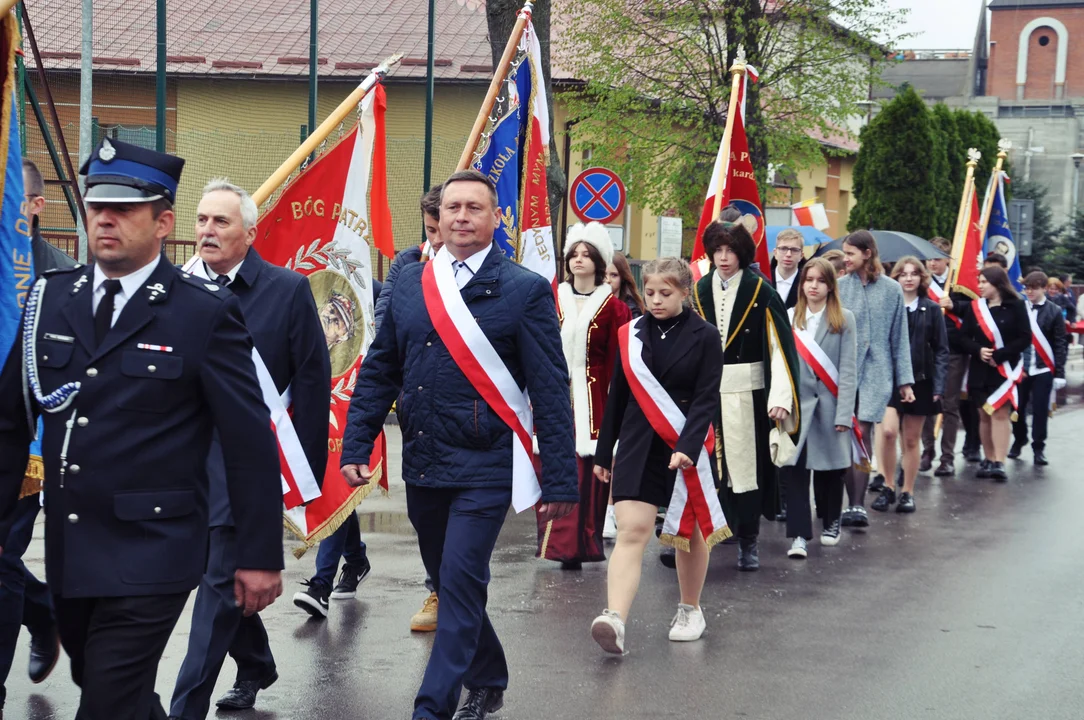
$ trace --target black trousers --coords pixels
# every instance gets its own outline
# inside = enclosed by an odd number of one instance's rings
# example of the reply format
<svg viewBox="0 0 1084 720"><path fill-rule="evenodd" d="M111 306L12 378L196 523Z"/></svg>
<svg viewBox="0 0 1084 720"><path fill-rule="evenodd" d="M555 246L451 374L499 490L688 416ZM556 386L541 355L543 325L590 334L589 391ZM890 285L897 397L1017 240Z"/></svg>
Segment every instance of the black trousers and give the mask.
<svg viewBox="0 0 1084 720"><path fill-rule="evenodd" d="M170 715L187 720L201 720L207 716L213 691L227 653L237 662L237 680L263 680L276 671L276 665L270 649L266 631L258 614L245 617L242 609L235 606L234 582L237 536L234 526L211 527L207 570L197 591L187 652L178 675L170 707Z"/></svg>
<svg viewBox="0 0 1084 720"><path fill-rule="evenodd" d="M76 720L165 720L166 714L154 689L159 661L190 593L130 597L72 598L53 596L61 642L70 659L73 680L82 690Z"/></svg>
<svg viewBox="0 0 1084 720"><path fill-rule="evenodd" d="M812 475L814 496L818 515L825 529L840 518L844 491L844 469L824 471L811 471L806 468L806 451L804 447L795 466L780 468L780 479L786 494L787 517L786 522L788 538L802 537L807 540L812 539L813 535L810 502L810 476Z"/></svg>
<svg viewBox="0 0 1084 720"><path fill-rule="evenodd" d="M491 556L511 502L511 488L467 488L460 490L445 488L428 488L407 484L406 493L408 516L417 533L422 560L440 598L440 613L431 653L415 703L414 720L450 720L456 711L463 685L470 689L494 688L503 690L507 687L509 676L503 648L486 611Z"/></svg>
<svg viewBox="0 0 1084 720"><path fill-rule="evenodd" d="M731 487L726 487L721 491L725 494L724 505L727 522L736 537L740 539L755 540L759 535L760 523L763 507L762 489L758 489L743 493L735 493Z"/></svg>
<svg viewBox="0 0 1084 720"><path fill-rule="evenodd" d="M5 683L12 665L21 627L26 626L32 638L48 636L54 629L54 618L51 595L45 583L37 579L23 563L22 557L32 539L34 524L40 508L38 495L33 495L19 500L15 512L15 519L10 529L7 541L0 556L0 710L3 710L6 694Z"/></svg>
<svg viewBox="0 0 1084 720"><path fill-rule="evenodd" d="M1024 446L1028 441L1027 414L1030 408L1032 419L1031 437L1033 450L1042 452L1045 448L1049 415L1049 403L1054 381L1053 373L1047 372L1032 376L1025 376L1019 386L1019 397L1018 420L1013 424L1014 444Z"/></svg>

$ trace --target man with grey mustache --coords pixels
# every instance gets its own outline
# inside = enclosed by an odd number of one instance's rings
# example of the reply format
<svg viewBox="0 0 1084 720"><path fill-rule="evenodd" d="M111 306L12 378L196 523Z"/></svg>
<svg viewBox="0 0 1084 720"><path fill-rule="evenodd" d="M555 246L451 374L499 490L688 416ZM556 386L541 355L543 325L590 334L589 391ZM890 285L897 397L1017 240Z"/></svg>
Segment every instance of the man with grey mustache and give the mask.
<svg viewBox="0 0 1084 720"><path fill-rule="evenodd" d="M224 180L214 180L206 186L197 210L196 233L200 261L190 271L237 294L248 331L280 394L290 387L294 427L317 481L323 481L327 459L327 421L330 403L330 358L316 304L305 276L264 261L254 248L258 208L245 190ZM251 540L236 533L226 491L222 452L216 435L207 463L211 482L209 554L207 568L197 592L187 654L181 668L170 708L170 717L200 720L208 715L210 697L227 653L235 659L238 669L234 687L216 703L220 708L234 710L253 707L257 692L270 686L278 677L265 630L258 615L244 617L232 598L238 547Z"/></svg>

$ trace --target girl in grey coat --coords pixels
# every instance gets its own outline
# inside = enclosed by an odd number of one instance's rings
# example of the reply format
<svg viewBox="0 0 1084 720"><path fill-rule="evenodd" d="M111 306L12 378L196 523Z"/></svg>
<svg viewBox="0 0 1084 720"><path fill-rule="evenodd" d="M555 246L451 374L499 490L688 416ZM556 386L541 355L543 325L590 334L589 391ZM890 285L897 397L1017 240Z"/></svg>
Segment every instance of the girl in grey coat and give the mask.
<svg viewBox="0 0 1084 720"><path fill-rule="evenodd" d="M874 237L867 231L862 230L849 234L842 243L848 275L839 280L839 292L842 305L853 313L856 323L858 396L857 415L869 451L872 438L873 424L880 422L896 387L903 402L913 402L913 376L906 310L902 291L898 283L885 275ZM843 526L868 527L869 521L864 505L865 490L868 484L868 473L852 466L847 475L847 491L850 505L840 518Z"/></svg>
<svg viewBox="0 0 1084 720"><path fill-rule="evenodd" d="M823 525L821 545L833 546L839 543L844 472L852 465L851 424L856 396L856 330L854 314L840 306L834 267L827 259L814 258L805 265L797 281L799 289L796 307L789 312L801 361L799 394L803 421L794 458L780 473L787 496L787 536L794 541L788 555L794 558L806 558L806 542L812 538L812 524L809 500L809 484L812 471L817 511ZM830 376L833 367L837 377L835 395L821 377L826 373ZM821 363L820 371L813 367Z"/></svg>

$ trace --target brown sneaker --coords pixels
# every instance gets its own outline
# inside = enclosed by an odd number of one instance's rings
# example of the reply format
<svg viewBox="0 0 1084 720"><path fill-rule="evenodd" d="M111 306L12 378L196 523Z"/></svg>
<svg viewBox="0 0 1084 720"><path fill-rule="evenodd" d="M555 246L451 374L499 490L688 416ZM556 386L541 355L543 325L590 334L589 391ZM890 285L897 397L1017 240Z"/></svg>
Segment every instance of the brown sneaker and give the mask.
<svg viewBox="0 0 1084 720"><path fill-rule="evenodd" d="M436 592L432 592L424 602L423 606L411 619L410 628L412 632L433 632L437 629L438 606L438 597Z"/></svg>

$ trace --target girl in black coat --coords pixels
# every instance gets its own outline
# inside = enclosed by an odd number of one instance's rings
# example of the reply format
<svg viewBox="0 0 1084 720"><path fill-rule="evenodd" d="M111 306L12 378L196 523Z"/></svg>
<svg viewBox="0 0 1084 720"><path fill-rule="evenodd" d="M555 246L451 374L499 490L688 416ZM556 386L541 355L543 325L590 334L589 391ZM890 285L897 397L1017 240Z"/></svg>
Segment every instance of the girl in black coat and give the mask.
<svg viewBox="0 0 1084 720"><path fill-rule="evenodd" d="M1020 362L1022 353L1031 342L1031 328L1025 304L1013 288L1004 269L997 266L988 266L981 271L978 283L980 298L967 307L959 340L960 346L970 357L968 384L969 399L979 407L980 435L986 459L981 463L977 477L991 477L999 481L1008 480L1004 465L1009 448L1012 430L1010 417L1014 409L1011 402L1006 402L995 410L986 401L1006 381L999 370L1001 363L1007 363L1014 370ZM988 306L990 315L1000 332L1004 346L996 350L980 325L976 305L984 302Z"/></svg>
<svg viewBox="0 0 1084 720"><path fill-rule="evenodd" d="M613 479L612 491L617 517L618 538L609 560L607 609L592 623L592 636L606 652L623 653L625 623L638 588L644 551L654 532L657 507L670 505L678 469L694 465L702 450L713 418L719 411L719 389L723 360L718 331L686 307L692 281L690 266L677 258L663 258L646 264L644 274L648 313L629 328L643 343L642 360L687 419L673 450L655 431L628 386L621 346L594 456L596 475L606 483ZM677 552L677 571L682 601L671 624L670 639L676 641L698 640L706 626L699 604L708 566L708 546L698 529L690 537L689 552ZM709 460L714 477L717 468L714 452ZM619 439L619 451L613 456Z"/></svg>
<svg viewBox="0 0 1084 720"><path fill-rule="evenodd" d="M940 306L927 296L931 273L917 257L907 255L894 264L892 276L901 286L907 311L912 370L914 375L913 399L906 402L897 389L887 408L882 423L883 441L881 447L880 468L886 479L895 477L897 439L901 448L904 483L896 510L899 514L915 512L913 494L920 461L920 445L922 428L927 418L940 413L948 367L949 353L947 333ZM896 493L889 482L871 506L873 510L884 512L896 501Z"/></svg>

